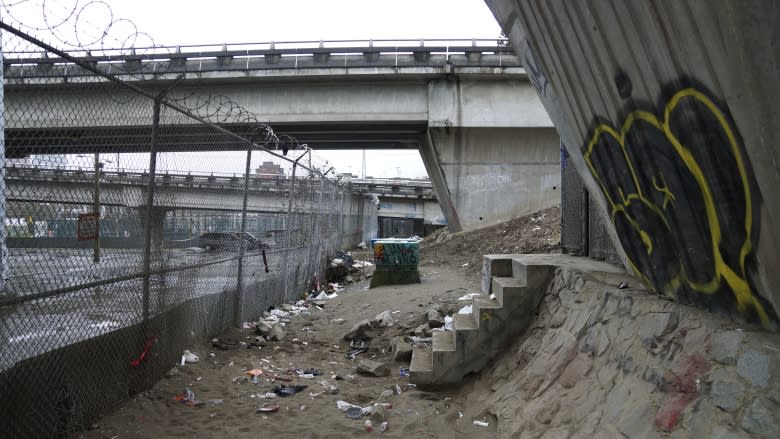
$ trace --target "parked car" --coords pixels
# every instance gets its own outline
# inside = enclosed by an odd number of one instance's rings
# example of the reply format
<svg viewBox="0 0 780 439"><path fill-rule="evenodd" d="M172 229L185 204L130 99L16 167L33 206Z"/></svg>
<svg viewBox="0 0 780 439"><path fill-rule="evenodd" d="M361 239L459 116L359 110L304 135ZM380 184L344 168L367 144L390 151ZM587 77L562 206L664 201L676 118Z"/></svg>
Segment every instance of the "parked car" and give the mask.
<svg viewBox="0 0 780 439"><path fill-rule="evenodd" d="M245 245L246 250L268 249L270 247L249 233L243 232L207 232L200 235L198 246L208 251L216 250L231 251L236 251L240 250L241 245Z"/></svg>

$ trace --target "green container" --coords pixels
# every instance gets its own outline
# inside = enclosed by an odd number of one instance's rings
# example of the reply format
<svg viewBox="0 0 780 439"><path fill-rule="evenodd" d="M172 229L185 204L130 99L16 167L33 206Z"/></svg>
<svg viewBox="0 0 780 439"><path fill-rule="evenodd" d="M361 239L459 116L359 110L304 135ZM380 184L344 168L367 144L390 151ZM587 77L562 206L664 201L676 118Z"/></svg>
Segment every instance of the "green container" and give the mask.
<svg viewBox="0 0 780 439"><path fill-rule="evenodd" d="M420 258L418 241L406 239L381 239L373 241L374 258L376 266L376 270L371 280L370 288L384 285L395 285L415 283L420 283L421 279L417 269Z"/></svg>
<svg viewBox="0 0 780 439"><path fill-rule="evenodd" d="M377 240L373 242L374 257L377 271L390 271L417 270L418 264L420 259L419 248L419 244L417 240L400 239L394 239L390 238Z"/></svg>

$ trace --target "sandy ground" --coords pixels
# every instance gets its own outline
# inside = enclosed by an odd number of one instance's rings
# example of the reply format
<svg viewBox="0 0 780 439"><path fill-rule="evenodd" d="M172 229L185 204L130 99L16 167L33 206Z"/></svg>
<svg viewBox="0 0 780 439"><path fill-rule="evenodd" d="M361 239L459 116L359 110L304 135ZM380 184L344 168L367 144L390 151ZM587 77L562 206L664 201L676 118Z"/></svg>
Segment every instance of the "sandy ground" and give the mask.
<svg viewBox="0 0 780 439"><path fill-rule="evenodd" d="M177 367L179 375L162 380L152 389L133 398L116 412L98 422L94 429L83 433L84 438L150 438L173 437L206 438L284 437L319 438L358 437L378 433L378 426L385 419L390 427L383 435L390 437L495 437L495 421L481 405L456 391L427 392L412 388L398 395L382 397L382 392L408 383L408 377L400 376L399 369L409 364L394 362L388 345L393 336L408 333L423 322L423 315L435 302L454 309L467 303L456 300L468 292L478 292L477 276L467 279L453 269L428 263L421 266L422 283L403 286L386 286L368 290L366 281L353 285L319 310L314 308L291 319L284 341L270 343L261 349L215 350L206 339L203 345L190 347L202 357L198 363ZM261 377L258 385L246 381L234 383L234 378L244 376L244 370L258 368L280 371L289 368L320 369L324 374L314 379L296 378L292 384L308 385L302 392L286 398L262 399L255 396L271 391L275 385L285 383ZM392 314L399 321L396 325L381 330L371 342L369 351L350 361L345 356L349 344L341 338L358 321L375 316L385 310L398 311ZM336 405L338 399L363 406L376 402L391 402L392 408L360 420L350 420ZM392 373L380 378L356 374L355 367L361 358L387 363ZM188 386L205 405L193 408L173 398ZM253 332L236 330L219 336L226 339L251 341ZM322 378L339 387L337 394L323 393ZM280 406L276 413L255 413L263 403ZM364 430L365 419L372 419L374 431L369 433ZM474 419L487 421L491 426L483 427L473 425ZM338 374L343 380L331 379Z"/></svg>

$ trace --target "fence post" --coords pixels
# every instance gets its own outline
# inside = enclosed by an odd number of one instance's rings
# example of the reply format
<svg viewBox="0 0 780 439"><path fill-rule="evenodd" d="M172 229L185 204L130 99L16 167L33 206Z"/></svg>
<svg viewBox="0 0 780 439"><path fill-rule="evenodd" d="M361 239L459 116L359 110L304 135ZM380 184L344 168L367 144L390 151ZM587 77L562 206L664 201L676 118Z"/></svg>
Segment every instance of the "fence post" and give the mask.
<svg viewBox="0 0 780 439"><path fill-rule="evenodd" d="M96 216L96 233L93 245L93 262L98 263L100 262L100 240L101 230L100 226L101 222L100 207L100 170L99 153L94 153L94 171L95 175L94 200L94 204L93 209Z"/></svg>
<svg viewBox="0 0 780 439"><path fill-rule="evenodd" d="M4 116L5 112L4 101L3 59L2 38L2 31L0 31L0 217L5 223L6 215L6 183L5 179L6 173L5 167ZM6 292L7 282L9 278L9 267L8 252L6 240L7 236L7 229L4 223L0 225L0 292Z"/></svg>
<svg viewBox="0 0 780 439"><path fill-rule="evenodd" d="M242 327L242 322L244 318L243 313L243 268L247 241L242 240L239 249L239 254L237 272L237 278L236 297L234 315L234 325L240 328ZM250 143L247 152L245 170L245 177L243 195L243 200L241 222L240 229L241 233L245 233L246 229L249 185L251 168L251 158L252 152Z"/></svg>
<svg viewBox="0 0 780 439"><path fill-rule="evenodd" d="M152 238L152 214L154 198L158 135L159 127L161 104L163 94L159 94L153 101L153 114L150 153L149 172L149 179L147 185L147 194L144 231L143 283L143 297L142 302L144 323L149 319L150 291L151 242Z"/></svg>

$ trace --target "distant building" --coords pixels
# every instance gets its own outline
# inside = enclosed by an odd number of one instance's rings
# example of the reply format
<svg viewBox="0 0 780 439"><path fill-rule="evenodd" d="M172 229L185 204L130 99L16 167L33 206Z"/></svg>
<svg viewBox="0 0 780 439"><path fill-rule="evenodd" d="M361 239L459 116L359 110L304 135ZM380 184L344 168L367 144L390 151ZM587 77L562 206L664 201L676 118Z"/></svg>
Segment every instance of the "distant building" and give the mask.
<svg viewBox="0 0 780 439"><path fill-rule="evenodd" d="M274 179L275 178L283 178L285 172L283 168L279 165L271 161L265 161L255 170L256 174L262 178Z"/></svg>

